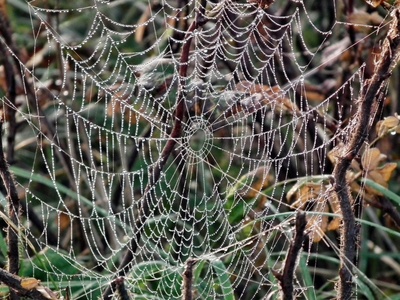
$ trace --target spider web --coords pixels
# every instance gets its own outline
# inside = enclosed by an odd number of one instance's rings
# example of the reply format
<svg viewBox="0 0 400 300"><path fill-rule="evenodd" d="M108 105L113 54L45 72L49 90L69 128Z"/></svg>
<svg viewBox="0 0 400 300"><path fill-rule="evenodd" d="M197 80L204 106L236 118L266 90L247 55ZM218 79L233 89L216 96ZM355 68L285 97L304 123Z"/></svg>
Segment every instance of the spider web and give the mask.
<svg viewBox="0 0 400 300"><path fill-rule="evenodd" d="M342 21L335 1L276 1L267 9L249 1L167 1L79 1L50 8L35 0L27 4L34 41L32 59L20 63L21 70L34 89L34 101L22 96L18 105L5 101L17 111L17 118L25 129L17 141L16 164L13 170L24 197L24 268L55 290L70 290L71 298L94 299L99 298L117 276L123 277L127 293L136 299L183 299L186 288L191 288L194 299L273 299L278 296L279 284L272 271L282 269L294 232L294 221L297 209L286 195L296 182L314 177L320 185L328 179L333 167L326 154L341 140L345 143L354 127L351 120L346 126L345 119L354 108L351 103L343 112L343 101L354 103L363 84L364 65L354 67L341 82L335 79L346 51L356 45L346 37L350 23ZM337 251L338 245L315 225L308 228L310 243L304 243L308 250L300 256L299 264L306 269L310 261L312 239L317 235ZM303 299L315 292L300 274L295 279L295 293ZM328 189L320 192L317 199L325 199L333 192ZM183 273L192 275L191 286L185 286ZM128 252L132 257L121 269L121 262ZM328 203L322 202L321 211L327 212ZM371 31L378 28L363 26Z"/></svg>

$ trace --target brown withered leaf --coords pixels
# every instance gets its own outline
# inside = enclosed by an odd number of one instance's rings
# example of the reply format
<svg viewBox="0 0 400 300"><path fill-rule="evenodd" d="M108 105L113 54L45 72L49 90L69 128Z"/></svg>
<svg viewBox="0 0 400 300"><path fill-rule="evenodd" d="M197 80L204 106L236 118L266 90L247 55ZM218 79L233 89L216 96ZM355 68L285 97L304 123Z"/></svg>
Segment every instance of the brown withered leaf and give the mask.
<svg viewBox="0 0 400 300"><path fill-rule="evenodd" d="M336 195L328 186L323 183L313 182L304 182L304 181L297 184L288 192L287 197L288 201L294 201L291 206L296 209L308 210L315 213L307 217L307 227L313 231L312 238L315 243L321 241L327 231L338 230L342 220L341 217L336 217L330 220L326 213L330 211L336 214L340 214L340 206ZM312 203L312 206L308 205Z"/></svg>
<svg viewBox="0 0 400 300"><path fill-rule="evenodd" d="M260 167L255 170L250 172L246 174L241 177L238 183L242 186L238 188L236 192L245 200L256 198L259 195L261 191L265 189L269 186L274 182L274 176L269 173L271 169L264 167Z"/></svg>
<svg viewBox="0 0 400 300"><path fill-rule="evenodd" d="M279 112L284 111L294 115L298 114L300 111L295 103L294 103L287 97L285 92L278 86L271 87L266 85L261 85L255 84L245 81L241 81L236 85L236 90L243 93L249 93L250 96L240 101L235 108L237 112L244 111L247 113L252 113L264 107L269 107L273 111Z"/></svg>
<svg viewBox="0 0 400 300"><path fill-rule="evenodd" d="M63 212L61 212L58 217L56 221L58 224L59 229L60 227L60 231L62 231L66 230L70 227L71 223L71 218L67 213Z"/></svg>
<svg viewBox="0 0 400 300"><path fill-rule="evenodd" d="M22 278L21 283L20 283L22 288L26 290L31 290L39 286L41 281L35 278Z"/></svg>
<svg viewBox="0 0 400 300"><path fill-rule="evenodd" d="M380 172L383 178L386 182L388 182L392 176L394 171L397 169L397 163L386 163L383 167L379 168L379 172Z"/></svg>
<svg viewBox="0 0 400 300"><path fill-rule="evenodd" d="M367 171L376 169L381 162L386 159L386 155L382 154L378 148L368 148L363 154L361 160L361 162L363 169Z"/></svg>
<svg viewBox="0 0 400 300"><path fill-rule="evenodd" d="M312 182L308 182L304 184L303 184L299 187L295 185L296 186L292 187L287 194L287 198L289 201L294 199L295 200L292 204L292 207L297 208L304 208L305 205L311 201L313 201L317 199L319 195L323 192L323 188L321 184Z"/></svg>
<svg viewBox="0 0 400 300"><path fill-rule="evenodd" d="M355 25L354 27L357 32L361 32L368 33L372 31L373 29L372 25L373 26L377 26L382 24L384 20L379 14L380 13L376 12L370 13L365 11L357 10L348 16L347 21L350 23Z"/></svg>
<svg viewBox="0 0 400 300"><path fill-rule="evenodd" d="M324 236L326 231L327 231L328 227L329 220L327 216L322 215L322 216L317 215L313 215L307 219L307 228L309 228L313 229L313 235L312 233L313 242L316 243L320 242ZM329 208L325 205L318 211L323 212L329 212Z"/></svg>
<svg viewBox="0 0 400 300"><path fill-rule="evenodd" d="M397 115L393 116L386 117L384 120L379 121L376 125L376 129L378 137L381 137L392 131L394 131L398 133L400 132L400 126L399 127L400 121ZM398 131L399 129L399 132L396 131Z"/></svg>
<svg viewBox="0 0 400 300"><path fill-rule="evenodd" d="M397 163L387 163L382 165L382 162L386 159L386 155L382 154L378 148L370 148L365 151L362 156L361 161L362 169L364 170L366 178L367 178L385 187L388 187L388 183L393 174L397 167ZM365 189L366 193L362 191L364 197L367 197L367 195L371 195L382 196L382 193L366 185ZM353 185L353 189L354 188L358 190L357 186Z"/></svg>

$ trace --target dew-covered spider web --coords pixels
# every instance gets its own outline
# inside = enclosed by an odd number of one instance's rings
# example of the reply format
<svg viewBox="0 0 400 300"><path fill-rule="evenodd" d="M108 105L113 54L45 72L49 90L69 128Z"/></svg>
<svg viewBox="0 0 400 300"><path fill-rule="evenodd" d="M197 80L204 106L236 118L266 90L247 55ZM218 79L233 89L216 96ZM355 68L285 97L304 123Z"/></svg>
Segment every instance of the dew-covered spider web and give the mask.
<svg viewBox="0 0 400 300"><path fill-rule="evenodd" d="M24 24L32 41L26 41L26 53L10 46L6 49L19 64L16 103L5 97L3 103L16 112L17 132L13 145L4 144L16 150L8 153L21 198L21 276L39 278L42 284L70 299L97 299L105 293L127 299L278 299L280 288L277 274L282 271L289 247L295 235L295 219L298 209L307 211L306 237L297 261L293 284L294 292L300 299L314 299L318 290L334 296L334 277L315 271L329 266L321 265L315 253L329 251L335 271L338 265L340 211L330 181L335 159L334 149L349 141L357 118L349 118L357 109L357 98L366 78L370 77L373 58L366 59L386 25L384 15L366 21L359 18L349 19L342 1L227 1L198 0L86 1L41 1L19 2L15 9L25 10ZM359 9L366 11L367 4L362 3ZM10 128L5 122L5 137Z"/></svg>

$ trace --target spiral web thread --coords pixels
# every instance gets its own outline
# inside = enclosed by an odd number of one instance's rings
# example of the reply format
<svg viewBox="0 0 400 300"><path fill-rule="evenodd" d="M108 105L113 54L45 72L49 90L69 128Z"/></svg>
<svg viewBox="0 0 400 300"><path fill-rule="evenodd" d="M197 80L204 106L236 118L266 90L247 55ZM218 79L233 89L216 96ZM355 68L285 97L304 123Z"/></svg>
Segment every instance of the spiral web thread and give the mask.
<svg viewBox="0 0 400 300"><path fill-rule="evenodd" d="M191 286L194 299L269 299L277 296L279 286L272 271L282 268L289 245L293 238L296 209L285 195L297 180L311 177L326 180L333 167L326 154L335 147L338 139L345 141L353 125L351 121L336 132L330 131L330 124L340 125L343 121L340 103L342 96L354 103L363 82L364 66L355 68L342 84L335 85L333 70L341 63L343 54L353 46L347 37L337 46L329 42L335 36L346 35L349 24L341 20L335 1L325 1L326 11L318 11L315 1L277 1L265 10L262 3L239 1L166 1L155 3L148 1L79 1L75 4L59 3L57 9L48 9L35 0L28 3L34 42L32 59L19 66L34 88L36 108L23 95L15 109L24 133L17 142L16 163L13 169L24 200L23 229L23 265L54 290L70 290L73 298L97 299L115 278L122 258L140 233L137 249L123 276L127 293L137 299L183 299L183 275L190 262L195 261ZM183 95L185 112L180 133L168 158L163 163L161 156L175 125L178 95ZM295 294L307 299L310 291L303 278L295 276ZM150 206L143 226L136 228L143 200ZM182 50L192 37L187 63L182 61ZM201 17L207 21L189 33L190 24ZM300 264L306 268L309 258L307 251L300 256ZM33 225L32 214L40 216L41 229ZM308 227L310 239L324 233ZM337 250L337 242L324 237L324 242ZM187 64L188 71L184 79L180 74L182 64ZM163 164L158 180L154 179L154 169ZM328 189L317 197L323 199L332 192ZM364 26L371 32L380 28ZM331 110L339 112L332 118ZM62 26L53 24L56 18Z"/></svg>

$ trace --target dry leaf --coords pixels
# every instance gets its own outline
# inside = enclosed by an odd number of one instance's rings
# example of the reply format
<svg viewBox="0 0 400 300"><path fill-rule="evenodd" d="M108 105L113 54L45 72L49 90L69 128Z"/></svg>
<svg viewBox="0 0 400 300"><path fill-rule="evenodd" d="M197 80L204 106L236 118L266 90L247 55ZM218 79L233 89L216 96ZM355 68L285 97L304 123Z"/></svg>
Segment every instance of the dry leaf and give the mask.
<svg viewBox="0 0 400 300"><path fill-rule="evenodd" d="M59 299L58 295L45 286L40 285L35 289L39 292L46 298L50 300L57 300Z"/></svg>
<svg viewBox="0 0 400 300"><path fill-rule="evenodd" d="M381 166L380 165L385 158L386 160L386 155L382 154L378 148L370 148L365 151L362 156L361 161L362 169L366 172L365 176L371 180L383 186L384 187L388 187L388 183L393 174L397 167L397 163L387 163ZM382 196L382 194L376 190L367 186L364 188L367 192L361 191L364 195L365 198L367 195L378 196ZM357 186L353 185L356 190L359 190Z"/></svg>
<svg viewBox="0 0 400 300"><path fill-rule="evenodd" d="M384 20L377 12L369 13L365 11L356 11L354 12L348 16L348 22L355 25L356 26L354 26L357 32L363 32L367 33L371 31L372 31L371 25L372 26L377 26L382 24ZM362 26L357 26L357 25L361 25Z"/></svg>
<svg viewBox="0 0 400 300"><path fill-rule="evenodd" d="M274 177L269 174L270 169L265 167L261 167L244 175L239 179L239 182L242 186L236 191L243 199L247 200L255 198L260 194L260 191L264 190L274 182Z"/></svg>
<svg viewBox="0 0 400 300"><path fill-rule="evenodd" d="M394 171L397 169L397 163L387 163L381 168L379 168L379 171L385 181L388 182L392 176Z"/></svg>
<svg viewBox="0 0 400 300"><path fill-rule="evenodd" d="M22 278L21 283L21 287L26 290L31 290L39 286L40 284L40 280L33 278Z"/></svg>
<svg viewBox="0 0 400 300"><path fill-rule="evenodd" d="M382 160L386 159L386 155L382 154L378 148L370 148L364 152L361 159L361 162L363 169L367 171L376 169Z"/></svg>
<svg viewBox="0 0 400 300"><path fill-rule="evenodd" d="M270 107L270 109L279 113L282 111L288 112L294 115L298 114L300 111L295 103L294 103L287 97L285 92L278 86L270 87L266 85L261 85L253 84L249 82L245 81L241 81L236 85L236 90L243 93L248 93L251 95L246 98L241 100L237 105L233 107L233 113L231 114L236 114L237 112L244 111L247 113L252 113L264 107Z"/></svg>
<svg viewBox="0 0 400 300"><path fill-rule="evenodd" d="M292 204L292 207L297 208L304 208L304 205L311 201L317 200L320 194L321 195L324 191L324 189L320 183L308 182L304 184L299 188L296 187L297 189L295 197L296 201ZM293 191L289 191L287 197L286 198L291 199L293 195ZM288 198L289 193L290 194L289 198Z"/></svg>
<svg viewBox="0 0 400 300"><path fill-rule="evenodd" d="M397 115L393 116L390 116L378 122L376 126L376 129L378 137L381 137L385 135L391 131L395 130L399 128L400 128L399 123L400 121Z"/></svg>
<svg viewBox="0 0 400 300"><path fill-rule="evenodd" d="M307 227L308 228L314 229L313 240L314 243L317 243L321 241L324 236L325 232L327 231L328 225L328 217L323 215L321 216L317 215L313 215L313 216L308 218ZM327 206L328 205L324 205L322 209L318 211L324 212L328 212L329 210Z"/></svg>

